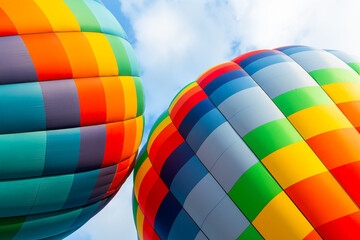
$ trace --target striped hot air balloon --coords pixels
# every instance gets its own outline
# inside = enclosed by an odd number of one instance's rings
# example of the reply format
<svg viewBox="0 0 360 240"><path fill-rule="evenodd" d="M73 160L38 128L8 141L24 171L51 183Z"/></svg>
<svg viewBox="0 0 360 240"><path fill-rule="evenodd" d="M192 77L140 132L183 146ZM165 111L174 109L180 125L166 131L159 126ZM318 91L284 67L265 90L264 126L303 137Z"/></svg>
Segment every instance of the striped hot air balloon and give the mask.
<svg viewBox="0 0 360 240"><path fill-rule="evenodd" d="M0 239L61 239L77 229L104 207L117 192L132 170L143 131L143 112L144 104L142 87L139 75L139 67L133 51L122 28L115 18L98 0L0 0Z"/></svg>
<svg viewBox="0 0 360 240"><path fill-rule="evenodd" d="M277 49L251 52L210 69L180 92L175 98L168 109L157 121L135 166L133 210L139 239L220 239L225 240L272 239L276 240L355 239L360 239L360 116L360 61L342 52L321 50L303 46L291 46Z"/></svg>

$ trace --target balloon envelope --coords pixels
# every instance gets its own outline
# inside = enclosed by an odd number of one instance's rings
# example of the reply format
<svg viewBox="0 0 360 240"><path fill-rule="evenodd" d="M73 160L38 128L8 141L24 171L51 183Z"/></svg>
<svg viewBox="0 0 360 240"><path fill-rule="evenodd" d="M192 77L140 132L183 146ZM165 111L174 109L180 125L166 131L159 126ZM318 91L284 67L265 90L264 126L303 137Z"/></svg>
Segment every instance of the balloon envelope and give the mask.
<svg viewBox="0 0 360 240"><path fill-rule="evenodd" d="M229 62L213 67L187 86L176 96L166 112L156 122L135 166L133 203L134 217L140 239L338 239L356 239L360 237L360 196L359 192L360 176L360 93L359 60L340 51L326 51L304 46L291 46L272 50L255 51L245 54Z"/></svg>
<svg viewBox="0 0 360 240"><path fill-rule="evenodd" d="M0 1L0 200L0 239L61 239L77 229L105 206L116 193L132 170L143 131L143 114L144 102L141 82L139 76L139 67L133 51L122 28L115 18L98 0L37 0L11 1Z"/></svg>

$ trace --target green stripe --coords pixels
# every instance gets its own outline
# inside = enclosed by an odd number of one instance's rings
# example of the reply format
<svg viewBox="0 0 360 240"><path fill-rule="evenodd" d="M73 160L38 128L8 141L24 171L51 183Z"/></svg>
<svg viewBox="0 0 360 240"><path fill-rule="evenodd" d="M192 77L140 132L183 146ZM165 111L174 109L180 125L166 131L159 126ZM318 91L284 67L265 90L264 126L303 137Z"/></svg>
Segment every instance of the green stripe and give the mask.
<svg viewBox="0 0 360 240"><path fill-rule="evenodd" d="M134 195L134 192L133 195L133 205L132 203L133 211L133 217L136 228L137 230L137 217L138 203Z"/></svg>
<svg viewBox="0 0 360 240"><path fill-rule="evenodd" d="M348 65L358 73L360 73L360 63L348 63Z"/></svg>
<svg viewBox="0 0 360 240"><path fill-rule="evenodd" d="M281 95L273 99L274 103L276 104L286 117L301 110L315 106L325 104L329 104L333 103L332 101L320 86L312 86L310 87L305 87L292 90Z"/></svg>
<svg viewBox="0 0 360 240"><path fill-rule="evenodd" d="M190 85L194 83L195 82L192 82L188 84L179 91L175 96L169 105L169 107L170 107L178 96L179 95Z"/></svg>
<svg viewBox="0 0 360 240"><path fill-rule="evenodd" d="M354 71L348 69L336 68L330 68L326 69L321 69L313 71L309 73L317 82L320 86L334 83L347 82L360 82L360 79L358 74Z"/></svg>
<svg viewBox="0 0 360 240"><path fill-rule="evenodd" d="M85 3L83 0L63 0L72 12L77 20L80 26L81 31L86 32L101 32L101 28L99 23L93 13Z"/></svg>
<svg viewBox="0 0 360 240"><path fill-rule="evenodd" d="M138 77L133 77L134 83L135 83L137 99L137 115L135 116L140 116L144 113L144 109L145 101L143 89L141 81L142 80Z"/></svg>
<svg viewBox="0 0 360 240"><path fill-rule="evenodd" d="M134 172L133 174L134 178L134 182L136 177L136 176L139 169L147 158L148 158L148 154L147 151L144 151L142 155L139 156L138 160L135 165L134 168Z"/></svg>
<svg viewBox="0 0 360 240"><path fill-rule="evenodd" d="M273 178L265 168L260 161L258 162L242 175L242 176L236 183L230 191L229 195L231 198L243 213L249 220L249 221L253 221L256 217L267 204L277 195L282 191L282 189Z"/></svg>
<svg viewBox="0 0 360 240"><path fill-rule="evenodd" d="M158 119L154 124L149 134L148 140L149 139L150 139L151 136L154 131L158 126L165 118L169 116L169 114L166 110Z"/></svg>
<svg viewBox="0 0 360 240"><path fill-rule="evenodd" d="M262 240L263 238L258 232L251 224L237 239L238 240Z"/></svg>
<svg viewBox="0 0 360 240"><path fill-rule="evenodd" d="M286 118L276 120L265 124L255 129L246 135L245 135L243 139L260 160L279 149L294 143L299 142L303 140L296 130Z"/></svg>
<svg viewBox="0 0 360 240"><path fill-rule="evenodd" d="M24 216L20 216L22 217L3 218L0 218L0 235L2 240L8 240L13 239L22 226L24 222L26 217Z"/></svg>
<svg viewBox="0 0 360 240"><path fill-rule="evenodd" d="M117 62L118 70L118 75L121 76L131 76L132 74L131 64L130 63L128 54L120 38L121 37L113 36L115 35L104 34L107 38L111 46Z"/></svg>

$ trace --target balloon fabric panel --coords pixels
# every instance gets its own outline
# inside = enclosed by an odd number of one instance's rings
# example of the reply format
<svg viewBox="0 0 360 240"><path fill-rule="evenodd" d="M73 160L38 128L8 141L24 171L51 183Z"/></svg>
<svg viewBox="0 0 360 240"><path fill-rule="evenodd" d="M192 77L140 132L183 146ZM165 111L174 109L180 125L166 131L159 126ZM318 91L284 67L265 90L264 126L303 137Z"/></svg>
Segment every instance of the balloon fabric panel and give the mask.
<svg viewBox="0 0 360 240"><path fill-rule="evenodd" d="M189 236L185 239L335 239L360 237L359 204L357 187L359 180L359 153L358 110L355 106L359 102L360 94L358 86L360 79L356 71L359 63L355 58L339 51L327 51L301 46L290 46L273 50L263 50L247 53L227 63L221 64L209 70L179 92L170 105L167 113L162 115L151 130L148 140L137 161L134 174L134 215L140 239L184 239L184 233L175 232L177 220L163 214L160 206L168 204L167 208L179 214L178 207L167 202L164 197L157 211L148 204L156 199L158 189L151 182L160 178L183 209L199 228L198 235ZM147 221L158 236L143 235L144 225ZM158 222L172 222L171 226L151 224L155 211ZM151 185L146 187L147 194L143 195L143 187L146 183ZM222 228L222 222L226 222L226 228Z"/></svg>
<svg viewBox="0 0 360 240"><path fill-rule="evenodd" d="M0 171L2 204L0 211L0 239L55 239L64 238L80 227L101 210L115 195L133 169L144 128L144 100L139 67L133 51L122 28L113 15L98 1L90 0L22 0L20 6L17 2L5 0L0 3L0 109L2 116L0 120Z"/></svg>

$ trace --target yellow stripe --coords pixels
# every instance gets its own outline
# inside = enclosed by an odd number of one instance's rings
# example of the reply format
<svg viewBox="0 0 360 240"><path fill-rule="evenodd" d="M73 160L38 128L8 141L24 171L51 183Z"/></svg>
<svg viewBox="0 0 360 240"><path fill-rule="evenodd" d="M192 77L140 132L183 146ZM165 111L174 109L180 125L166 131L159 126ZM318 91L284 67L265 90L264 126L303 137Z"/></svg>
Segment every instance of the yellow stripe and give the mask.
<svg viewBox="0 0 360 240"><path fill-rule="evenodd" d="M136 138L134 147L133 152L136 152L138 149L140 145L142 139L144 127L143 116L141 116L136 118Z"/></svg>
<svg viewBox="0 0 360 240"><path fill-rule="evenodd" d="M138 199L139 190L142 182L146 174L152 166L151 162L150 161L147 157L139 169L137 174L135 178L134 185L134 189L135 197Z"/></svg>
<svg viewBox="0 0 360 240"><path fill-rule="evenodd" d="M168 111L170 114L174 106L181 97L192 88L196 87L197 86L198 86L197 82L193 82L193 83L189 85L182 90L181 91L175 98L172 102L169 108L169 111Z"/></svg>
<svg viewBox="0 0 360 240"><path fill-rule="evenodd" d="M312 137L320 134L326 132L338 129L354 127L351 124L338 108L335 104L327 104L325 105L320 105L308 108L300 111L289 116L288 118L301 135L306 139L308 139Z"/></svg>
<svg viewBox="0 0 360 240"><path fill-rule="evenodd" d="M254 220L252 223L259 232L265 239L270 240L289 239L293 240L302 239L310 233L314 229L308 221L284 192L281 192L265 206L265 207Z"/></svg>
<svg viewBox="0 0 360 240"><path fill-rule="evenodd" d="M137 223L137 229L138 235L140 240L143 240L143 226L145 218L145 217L139 206L138 206L136 219Z"/></svg>
<svg viewBox="0 0 360 240"><path fill-rule="evenodd" d="M99 73L100 76L117 76L118 74L118 68L117 64L116 59L111 46L105 35L101 33L85 32L83 33L88 40L91 46L95 56L97 63L98 63Z"/></svg>
<svg viewBox="0 0 360 240"><path fill-rule="evenodd" d="M168 116L158 125L151 135L150 139L148 141L147 149L149 153L151 148L151 147L153 143L156 138L165 127L169 125L172 121L171 122L170 116Z"/></svg>
<svg viewBox="0 0 360 240"><path fill-rule="evenodd" d="M302 141L287 146L276 151L261 160L269 171L284 189L302 180L317 174L327 171L326 167L323 164L312 150L307 144L306 142Z"/></svg>
<svg viewBox="0 0 360 240"><path fill-rule="evenodd" d="M125 119L128 119L135 118L137 113L137 98L136 87L133 78L129 76L121 76L118 78L120 78L123 88L124 93L125 105Z"/></svg>
<svg viewBox="0 0 360 240"><path fill-rule="evenodd" d="M80 26L77 20L72 12L68 7L63 1L64 0L34 0L35 2L40 8L46 16L48 19L54 31L54 32L69 31L80 31Z"/></svg>
<svg viewBox="0 0 360 240"><path fill-rule="evenodd" d="M360 83L350 82L343 82L339 83L335 83L322 86L325 91L332 99L335 103L340 103L360 100Z"/></svg>

